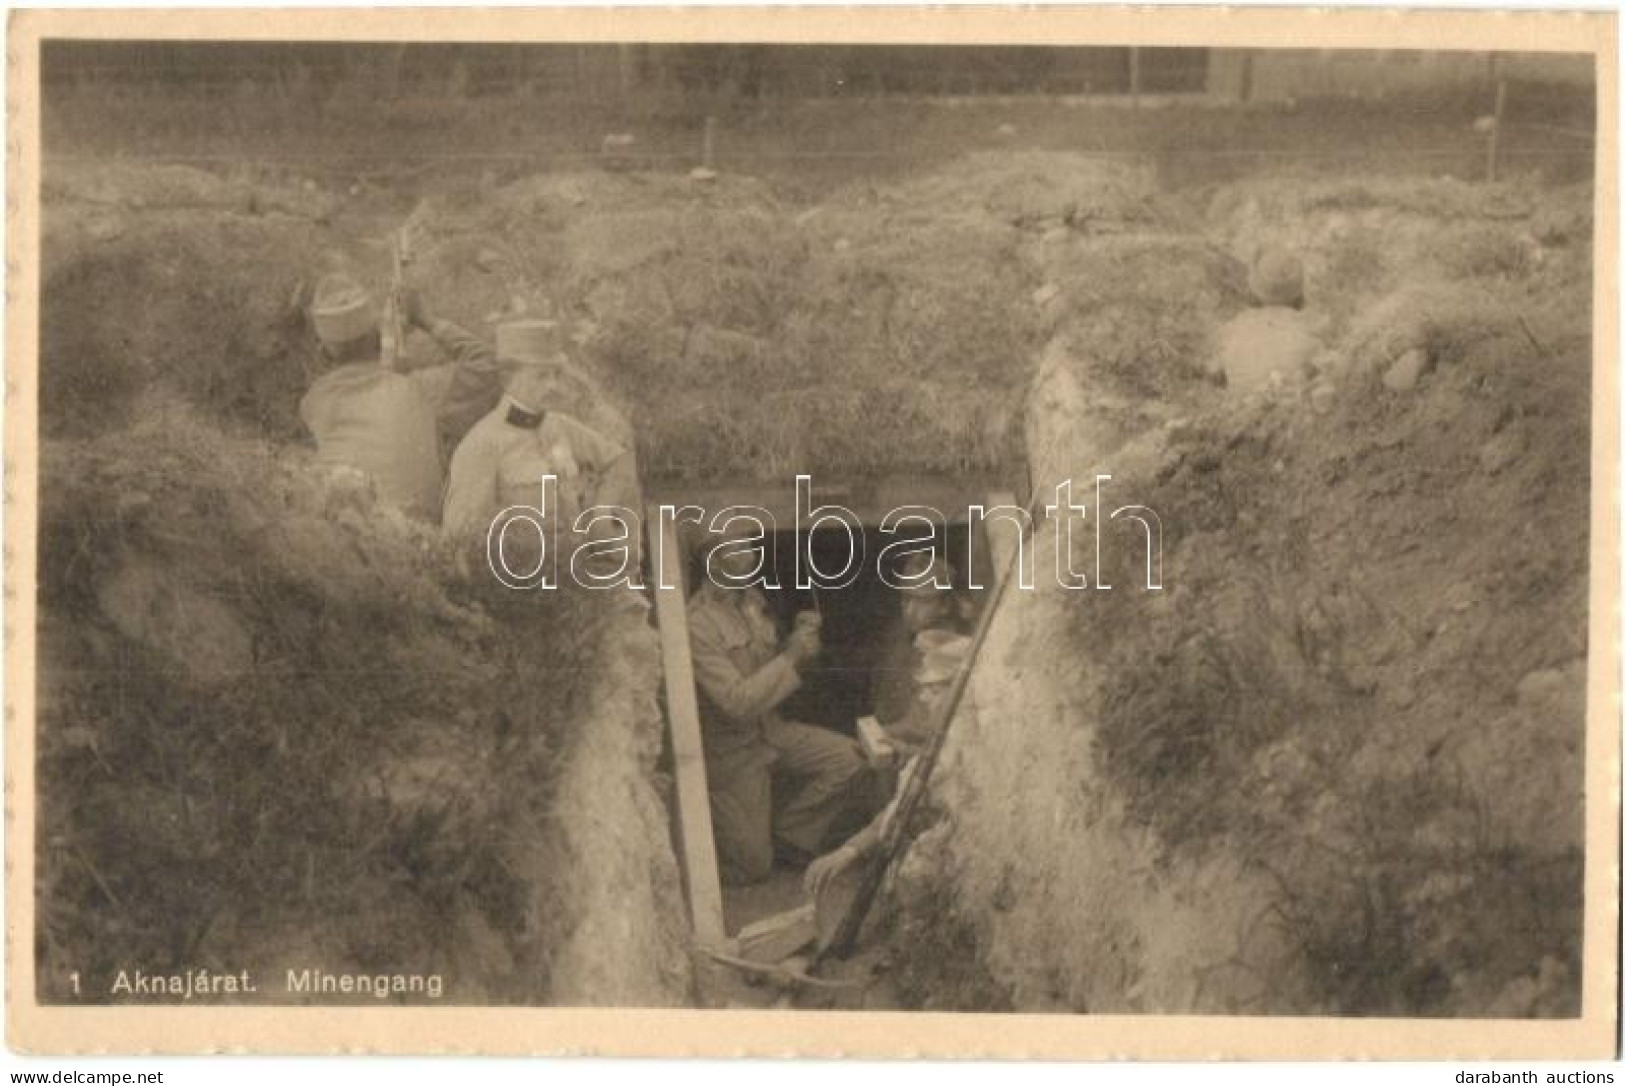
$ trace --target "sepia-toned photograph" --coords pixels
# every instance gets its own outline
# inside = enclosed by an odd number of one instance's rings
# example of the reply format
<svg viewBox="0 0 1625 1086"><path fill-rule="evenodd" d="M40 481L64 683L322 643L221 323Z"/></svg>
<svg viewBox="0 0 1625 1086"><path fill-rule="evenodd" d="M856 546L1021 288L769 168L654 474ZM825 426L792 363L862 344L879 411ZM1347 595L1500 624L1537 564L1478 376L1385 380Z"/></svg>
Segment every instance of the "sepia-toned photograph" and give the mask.
<svg viewBox="0 0 1625 1086"><path fill-rule="evenodd" d="M921 1011L971 1016L995 1053L1000 1019L1134 1017L1501 1022L1512 1028L1615 1021L1618 765L1617 590L1614 532L1615 331L1594 300L1615 275L1612 193L1612 20L1590 20L1591 51L1401 39L1397 49L1139 43L944 41L725 40L640 33L635 19L606 39L491 40L163 32L27 29L25 63L38 128L19 147L38 233L19 235L8 404L9 805L10 997L51 1015L125 1008L613 1008L796 1013L796 1023L881 1012L900 1053ZM96 1040L99 1019L68 1017L56 1045ZM1612 1044L1610 1026L1568 1036L1575 1056Z"/></svg>

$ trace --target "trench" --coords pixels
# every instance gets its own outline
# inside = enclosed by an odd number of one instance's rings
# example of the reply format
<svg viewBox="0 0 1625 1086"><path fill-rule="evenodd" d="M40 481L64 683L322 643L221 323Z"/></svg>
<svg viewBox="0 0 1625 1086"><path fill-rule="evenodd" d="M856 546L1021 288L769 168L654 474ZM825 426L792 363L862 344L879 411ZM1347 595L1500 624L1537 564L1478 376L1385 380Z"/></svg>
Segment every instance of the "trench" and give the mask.
<svg viewBox="0 0 1625 1086"><path fill-rule="evenodd" d="M231 328L230 342L208 364L165 372L165 359L158 352L108 350L109 341L131 338L119 323L137 324L136 341L175 336L160 305L106 312L96 325L73 321L109 276L144 283L172 277L174 264L208 251L203 234L241 229L231 214L204 211L193 229L180 221L165 224L157 237L117 234L107 254L88 266L70 261L47 288L45 349L50 369L70 378L48 383L48 416L76 437L76 415L54 404L91 397L125 411L135 388L153 381L176 380L185 396L232 421L258 426L285 440L298 430L288 408L297 397L298 374L272 361L310 349L286 310L267 305L243 284L233 263L209 256L210 293L169 314L180 326L180 339L212 344ZM648 998L683 972L670 963L671 924L682 916L665 887L637 899L633 910L617 898L640 884L636 849L609 864L593 861L600 833L629 819L646 824L651 816L645 791L653 777L648 698L663 669L659 660L623 622L625 646L605 650L637 673L631 691L605 691L597 697L608 705L587 706L580 747L561 788L573 812L556 847L590 871L571 892L576 926L551 963L553 994L579 1003ZM777 592L770 597L782 623L797 609L811 606L825 615L827 652L783 711L788 716L850 735L855 718L873 711L898 639L898 599L867 562L857 582L835 593ZM988 585L993 575L985 538L976 547L959 512L999 491L1025 498L1029 481L1005 446L978 449L972 466L950 474L921 471L907 431L898 433L896 463L870 453L866 475L844 475L839 465L819 474L815 488L819 500L844 501L858 508L870 556L879 550L878 522L885 509L924 503L947 511L950 521L938 542L961 573ZM1025 293L1041 280L1032 267L1041 232L1058 228L1057 219L1041 217L1015 231L1002 227L962 245L975 259L1012 258L1023 268L1009 288ZM762 885L724 893L725 928L731 934L800 899L800 870L784 868ZM709 507L761 498L761 487L740 489L719 472L709 487L645 471L644 486L650 499L674 496ZM1016 349L1030 339L1026 309L976 312L976 342ZM299 238L264 254L272 268L292 267L302 249L321 244L301 220ZM774 534L773 568L789 584L800 537L782 529ZM840 564L836 534L816 533L810 547L821 565ZM747 430L766 433L773 427L772 408L764 406L743 416ZM951 449L946 431L920 422L925 449ZM251 222L249 243L270 245L276 222ZM782 526L792 522L783 492L764 498ZM965 400L1011 400L1011 392L966 387ZM622 956L594 946L618 940L631 949ZM639 932L629 943L615 932L628 922ZM830 448L816 450L814 463L829 462ZM873 332L891 337L899 331L881 324ZM1017 373L1031 368L1031 361L1013 361ZM989 421L1009 427L1011 418L993 415ZM100 373L86 368L107 361Z"/></svg>
<svg viewBox="0 0 1625 1086"><path fill-rule="evenodd" d="M943 816L907 852L861 972L887 975L847 1005L1088 1011L1498 1008L1516 1016L1568 1008L1577 951L1573 803L1552 814L1529 795L1580 796L1572 739L1582 710L1555 692L1585 664L1573 593L1584 586L1584 491L1584 453L1588 248L1588 192L1560 193L1575 222L1541 227L1537 261L1505 226L1505 195L1441 179L1415 200L1405 184L1259 180L1172 212L1141 173L1040 154L974 160L874 200L794 210L740 178L698 195L676 179L526 178L495 193L488 217L447 225L423 264L446 281L446 312L476 327L513 285L469 265L526 246L572 267L549 284L606 326L602 375L637 429L645 500L772 509L775 570L797 549L789 495L764 479L786 464L815 471L814 494L856 508L872 555L879 510L922 501L945 511L1109 468L1127 496L1161 500L1188 530L1179 609L1131 611L1123 599L1024 593L994 629L930 797ZM442 622L439 573L363 499L314 489L291 439L307 339L284 303L312 251L360 239L309 214L187 208L110 236L100 206L47 211L54 270L42 299L46 522L65 557L41 645L63 661L43 719L61 726L46 780L93 786L80 808L45 804L41 832L80 842L130 914L110 934L95 877L42 860L47 965L101 944L136 964L252 929L258 952L324 939L365 963L389 958L370 924L299 925L313 907L303 879L276 882L277 925L141 892L141 867L225 854L202 818L119 837L98 810L203 811L210 799L165 772L191 750L166 748L139 773L110 780L98 754L130 739L108 727L90 747L74 727L131 694L87 681L114 656L161 663L172 642L127 637L95 588L127 601L144 573L83 565L84 542L111 505L150 540L176 584L227 599L280 651L374 637L364 608L402 607L376 569L410 570L411 631ZM481 787L481 771L527 788L503 758L507 699L467 683L460 640L418 645L471 706L484 762L430 741L458 709L413 722L411 758L466 771L456 797L479 817L452 842L421 835L412 786L386 797L413 826L359 858L375 866L323 905L365 920L379 910L465 966L471 1001L767 1006L788 994L708 967L698 956L671 727L670 672L654 616L627 609L583 658L566 643L592 622L564 604L533 635L599 681L558 693L535 759L556 802L520 863L483 845L519 823ZM1217 390L1198 370L1205 336L1245 306L1241 251L1260 237L1310 248L1335 358L1310 390ZM839 732L872 707L898 600L868 573L848 591L773 594L780 621L808 604L825 612L829 652L789 710ZM1339 925L1368 886L1408 885L1415 825L1450 842L1464 885L1530 904L1526 915L1471 914L1465 894L1393 905L1404 920L1521 937L1477 939L1472 967L1406 941L1404 926ZM359 777L371 744L339 697L271 677L265 691L309 698L233 739L255 750L288 727ZM152 510L195 492L284 591L263 608L223 555L188 553ZM156 744L226 745L196 729L228 696L201 676L139 689ZM1345 878L1313 853L1365 806L1356 786L1381 791L1399 812ZM788 869L758 890L719 901L727 934L796 902L799 879ZM1230 569L1303 552L1313 560L1274 574L1302 595L1239 598ZM168 435L141 426L140 389L177 384L194 421ZM1472 515L1513 503L1527 520L1575 529L1545 553ZM1296 865L1283 891L1262 872L1273 863L1217 817L1265 821L1268 843ZM1447 346L1410 394L1382 381L1413 341ZM269 747L266 764L318 782L331 767L293 742ZM1435 509L1450 515L1460 543L1449 562L1412 541ZM1427 787L1436 747L1478 791L1458 801ZM1481 809L1510 846L1505 865L1456 826ZM1372 602L1347 587L1379 559L1396 587ZM1352 929L1407 978L1401 995L1361 956ZM309 853L335 866L353 857L338 826ZM221 524L185 507L173 517L207 545ZM896 212L895 203L954 211L947 227ZM1318 774L1316 759L1365 766L1354 783ZM239 891L200 865L200 901ZM435 891L405 907L383 890L415 881ZM1332 813L1294 809L1305 791L1339 798ZM1519 367L1530 337L1551 347L1539 367ZM258 765L221 766L264 794ZM1371 537L1370 555L1349 549L1331 529ZM267 536L292 508L304 534ZM959 555L968 529L953 517L946 549ZM256 855L256 869L288 870L287 857ZM1509 632L1503 615L1525 613L1530 635ZM1347 478L1348 463L1373 465L1370 482ZM1371 525L1349 521L1356 508L1385 510ZM1534 330L1503 327L1520 305Z"/></svg>

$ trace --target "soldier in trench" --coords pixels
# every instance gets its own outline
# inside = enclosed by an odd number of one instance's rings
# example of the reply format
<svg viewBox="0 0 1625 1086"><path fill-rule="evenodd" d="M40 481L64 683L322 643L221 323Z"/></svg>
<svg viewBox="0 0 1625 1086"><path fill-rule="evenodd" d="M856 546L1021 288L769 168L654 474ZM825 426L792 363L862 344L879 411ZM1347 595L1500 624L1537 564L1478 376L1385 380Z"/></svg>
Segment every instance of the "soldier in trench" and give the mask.
<svg viewBox="0 0 1625 1086"><path fill-rule="evenodd" d="M898 571L910 579L910 587L899 589L900 608L882 640L883 649L874 671L873 714L905 753L912 753L922 746L926 736L919 710L918 669L931 649L969 634L973 624L969 609L975 603L955 586L955 568L938 553L913 554Z"/></svg>
<svg viewBox="0 0 1625 1086"><path fill-rule="evenodd" d="M879 850L896 811L898 800L919 764L919 757L943 723L937 718L949 685L962 665L972 624L965 596L952 587L954 568L937 554L915 556L901 570L913 578L935 573L932 580L901 590L900 631L893 635L876 677L875 713L894 746L905 759L891 801L868 825L833 849L812 860L804 874L804 886L815 900L842 873Z"/></svg>
<svg viewBox="0 0 1625 1086"><path fill-rule="evenodd" d="M811 611L798 615L793 631L782 639L759 587L736 585L751 575L761 552L742 545L744 536L732 531L716 544L690 605L689 624L694 670L701 702L702 727L714 832L723 881L736 884L760 881L770 876L776 856L795 865L804 864L867 819L876 808L875 783L856 741L828 729L785 720L777 709L801 684L801 671L821 653L819 625Z"/></svg>
<svg viewBox="0 0 1625 1086"><path fill-rule="evenodd" d="M910 754L898 775L894 795L874 819L839 845L812 860L804 872L804 888L815 901L839 876L862 860L872 857L880 850L897 812L899 801L920 764L919 753L933 735L939 708L962 661L962 653L945 644L922 654L919 665L910 675L915 697L909 718L917 724L918 745L903 747Z"/></svg>
<svg viewBox="0 0 1625 1086"><path fill-rule="evenodd" d="M1245 393L1264 388L1276 382L1294 384L1311 375L1320 344L1313 322L1305 312L1304 270L1298 254L1281 248L1267 248L1254 261L1248 279L1253 304L1216 329L1211 366L1231 389Z"/></svg>
<svg viewBox="0 0 1625 1086"><path fill-rule="evenodd" d="M512 371L500 402L470 430L453 455L445 495L442 530L449 539L483 542L496 513L513 506L524 506L544 513L552 542L569 544L578 513L596 505L631 505L635 491L635 470L627 448L580 420L599 390L562 355L562 329L553 321L512 321L498 327L496 356Z"/></svg>
<svg viewBox="0 0 1625 1086"><path fill-rule="evenodd" d="M404 373L383 363L378 308L364 287L349 276L333 273L318 283L308 312L320 343L325 370L315 379L299 405L300 416L316 442L318 461L365 474L383 499L415 517L435 522L440 514L445 463L450 449L496 401L501 390L495 354L479 339L451 322L432 318L415 291L403 298L403 314L408 324L426 331L452 359L449 363Z"/></svg>

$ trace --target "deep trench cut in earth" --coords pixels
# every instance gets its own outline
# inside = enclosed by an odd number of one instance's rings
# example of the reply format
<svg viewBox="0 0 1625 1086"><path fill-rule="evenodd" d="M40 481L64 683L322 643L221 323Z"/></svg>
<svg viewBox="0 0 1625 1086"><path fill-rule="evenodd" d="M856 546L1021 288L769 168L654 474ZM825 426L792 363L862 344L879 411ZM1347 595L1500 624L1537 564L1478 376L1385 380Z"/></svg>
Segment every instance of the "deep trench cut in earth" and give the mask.
<svg viewBox="0 0 1625 1086"><path fill-rule="evenodd" d="M441 968L464 1001L639 1006L772 1000L757 988L717 995L694 948L678 861L659 638L645 599L527 598L526 610L457 582L435 563L435 535L318 476L294 412L311 355L297 288L335 252L376 290L388 285L375 242L412 215L425 240L414 267L436 312L483 334L528 290L581 325L584 364L607 389L599 420L635 446L644 502L775 485L801 472L855 492L889 474L950 487L956 509L999 488L1025 498L1099 473L1164 519L1164 592L1139 592L1141 537L1122 524L1105 571L1113 590L1076 594L1048 584L1009 596L993 622L929 794L930 816L895 869L866 936L870 1006L1161 1013L1572 1014L1578 1001L1590 380L1591 186L1423 177L1251 177L1174 193L1142 162L1038 151L972 155L922 174L792 202L758 179L625 173L523 175L403 199L174 168L47 169L42 301L41 842L75 842L90 868L40 848L41 998L68 999L50 978L119 961L163 967L181 946L201 965ZM1300 370L1229 384L1213 368L1216 333L1251 309L1246 268L1264 242L1302 253L1316 355ZM867 706L866 676L896 598L869 580L819 605L830 623L826 667L793 710L841 729ZM184 861L199 891L181 900L145 876ZM343 692L307 678L337 661L364 678ZM1032 541L1036 570L1055 569L1057 535L1041 527ZM172 765L202 766L218 785L206 790ZM728 926L785 902L737 906ZM271 818L277 833L228 835ZM411 683L368 684L385 667Z"/></svg>

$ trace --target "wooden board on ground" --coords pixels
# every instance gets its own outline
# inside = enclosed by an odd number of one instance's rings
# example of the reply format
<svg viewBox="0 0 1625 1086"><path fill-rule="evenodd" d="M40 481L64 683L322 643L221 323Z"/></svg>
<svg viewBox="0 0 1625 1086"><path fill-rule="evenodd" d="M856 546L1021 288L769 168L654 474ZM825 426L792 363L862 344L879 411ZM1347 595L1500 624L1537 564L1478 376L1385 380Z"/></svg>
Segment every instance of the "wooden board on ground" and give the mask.
<svg viewBox="0 0 1625 1086"><path fill-rule="evenodd" d="M736 937L740 957L750 961L772 963L782 962L813 941L818 935L813 904L809 903L793 909L767 917L742 929Z"/></svg>
<svg viewBox="0 0 1625 1086"><path fill-rule="evenodd" d="M829 950L843 919L854 906L860 888L862 864L853 864L838 873L826 882L815 898L815 923L817 934L816 947L820 954Z"/></svg>
<svg viewBox="0 0 1625 1086"><path fill-rule="evenodd" d="M648 507L649 548L661 564L654 589L662 652L668 722L673 753L679 822L679 841L691 921L698 942L705 947L720 947L725 942L722 901L688 632L682 560L674 524L659 517L657 507Z"/></svg>

